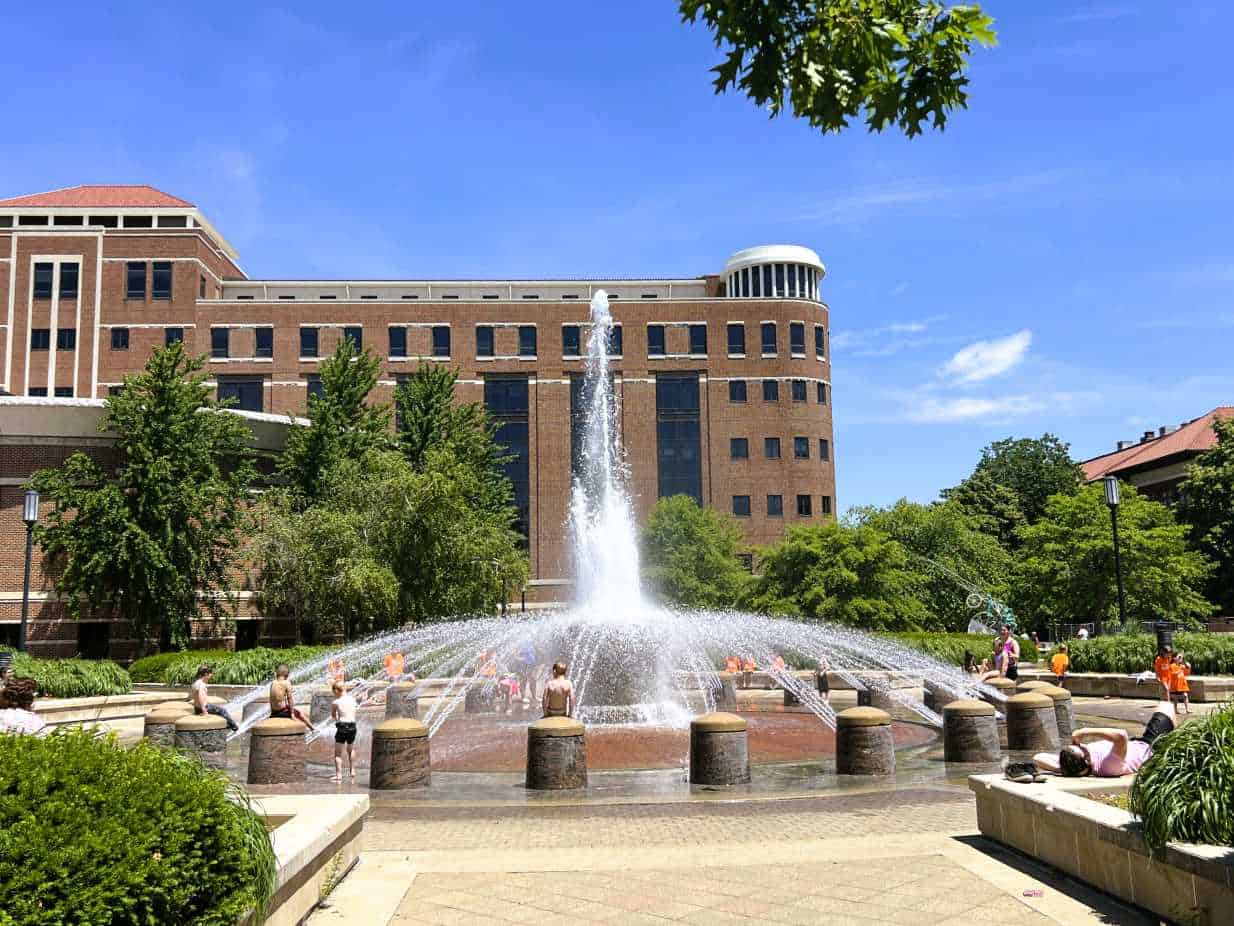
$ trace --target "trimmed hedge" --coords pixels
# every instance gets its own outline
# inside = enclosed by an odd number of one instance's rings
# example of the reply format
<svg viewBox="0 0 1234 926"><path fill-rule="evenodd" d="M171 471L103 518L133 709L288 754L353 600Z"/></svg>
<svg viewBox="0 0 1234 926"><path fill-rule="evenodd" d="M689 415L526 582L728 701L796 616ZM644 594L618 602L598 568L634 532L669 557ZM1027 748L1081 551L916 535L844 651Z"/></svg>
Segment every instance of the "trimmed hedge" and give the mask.
<svg viewBox="0 0 1234 926"><path fill-rule="evenodd" d="M188 685L193 681L197 668L204 662L214 667L213 683L219 684L256 685L270 681L277 665L284 662L293 667L319 658L339 648L338 646L314 646L302 645L281 649L262 647L236 652L221 650L194 650L172 653L164 653L137 660L129 669L134 679L144 682L158 682L173 685Z"/></svg>
<svg viewBox="0 0 1234 926"><path fill-rule="evenodd" d="M1067 641L1071 672L1111 672L1128 674L1151 671L1153 660L1156 655L1156 637L1150 633L1095 637L1087 640L1072 639ZM1174 648L1183 652L1196 675L1223 674L1234 674L1234 636L1195 632L1174 634Z"/></svg>
<svg viewBox="0 0 1234 926"><path fill-rule="evenodd" d="M879 634L917 650L943 663L963 667L965 649L970 651L978 663L992 657L993 636L981 634L915 632ZM1020 648L1022 662L1033 662L1041 658L1038 649L1031 640L1017 638Z"/></svg>
<svg viewBox="0 0 1234 926"><path fill-rule="evenodd" d="M17 652L13 654L13 668L15 676L28 676L35 679L40 696L63 698L122 694L132 692L132 681L130 675L116 663L108 660L62 659L35 659L25 653Z"/></svg>
<svg viewBox="0 0 1234 926"><path fill-rule="evenodd" d="M124 749L113 739L75 730L44 737L0 735L0 926L50 926L54 924L126 924L181 923L202 926L233 926L248 911L265 909L275 885L276 862L264 821L250 807L243 791L220 772L207 769L198 760L142 742Z"/></svg>

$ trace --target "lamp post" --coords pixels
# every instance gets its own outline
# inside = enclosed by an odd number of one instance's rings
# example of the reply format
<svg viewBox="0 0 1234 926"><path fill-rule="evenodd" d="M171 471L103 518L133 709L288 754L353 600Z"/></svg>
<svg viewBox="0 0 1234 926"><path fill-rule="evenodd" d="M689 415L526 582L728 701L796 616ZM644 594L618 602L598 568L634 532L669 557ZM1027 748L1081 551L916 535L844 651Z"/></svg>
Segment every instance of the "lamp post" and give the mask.
<svg viewBox="0 0 1234 926"><path fill-rule="evenodd" d="M39 493L33 489L29 489L25 492L23 508L23 520L27 529L22 607L18 646L19 651L26 651L27 627L30 591L30 581L33 539L33 529L38 520L39 504Z"/></svg>
<svg viewBox="0 0 1234 926"><path fill-rule="evenodd" d="M1118 595L1120 625L1125 625L1126 621L1125 610L1125 600L1120 551L1117 514L1120 501L1120 486L1117 478L1111 475L1104 478L1105 499L1111 513L1114 558Z"/></svg>
<svg viewBox="0 0 1234 926"><path fill-rule="evenodd" d="M507 610L506 593L506 588L504 582L504 573L503 566L500 560L495 558L492 562L498 578L500 593L500 603L501 615L504 619Z"/></svg>

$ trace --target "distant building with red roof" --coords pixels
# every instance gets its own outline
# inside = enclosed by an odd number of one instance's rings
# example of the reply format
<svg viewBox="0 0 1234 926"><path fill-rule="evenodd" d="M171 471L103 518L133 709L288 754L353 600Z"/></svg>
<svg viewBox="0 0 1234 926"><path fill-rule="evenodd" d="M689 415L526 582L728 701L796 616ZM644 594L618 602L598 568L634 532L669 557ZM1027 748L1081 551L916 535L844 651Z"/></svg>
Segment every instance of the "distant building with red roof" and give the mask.
<svg viewBox="0 0 1234 926"><path fill-rule="evenodd" d="M1171 505L1176 500L1180 483L1185 478L1187 465L1202 453L1216 445L1215 420L1234 419L1234 406L1222 406L1177 427L1163 426L1156 431L1145 431L1138 441L1119 441L1114 451L1080 463L1086 482L1095 482L1111 474L1133 485L1142 495Z"/></svg>

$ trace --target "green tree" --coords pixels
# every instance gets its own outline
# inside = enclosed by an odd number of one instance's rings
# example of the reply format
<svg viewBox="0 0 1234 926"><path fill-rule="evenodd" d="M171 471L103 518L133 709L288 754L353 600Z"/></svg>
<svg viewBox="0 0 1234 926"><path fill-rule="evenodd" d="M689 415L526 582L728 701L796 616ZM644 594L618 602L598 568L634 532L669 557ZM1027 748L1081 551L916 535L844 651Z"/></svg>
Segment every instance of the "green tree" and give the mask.
<svg viewBox="0 0 1234 926"><path fill-rule="evenodd" d="M104 466L79 451L68 458L60 468L38 471L30 482L56 505L37 534L40 545L60 570L55 584L73 618L88 612L109 612L129 623L132 635L143 641L156 634L178 645L187 643L188 621L206 614L221 620L228 611L227 578L245 532L248 487L256 475L248 448L249 431L241 417L221 410L204 383L203 360L186 356L180 343L153 352L142 373L127 378L122 392L109 397L98 429L115 435L116 464Z"/></svg>
<svg viewBox="0 0 1234 926"><path fill-rule="evenodd" d="M852 513L862 523L874 527L901 545L908 552L911 569L922 574L921 601L931 616L930 629L965 631L972 613L966 602L972 588L1001 602L1009 599L1012 559L994 537L981 531L976 520L955 502L927 505L901 500L889 508L863 508Z"/></svg>
<svg viewBox="0 0 1234 926"><path fill-rule="evenodd" d="M1058 493L1075 493L1082 481L1082 470L1070 457L1069 445L1052 434L1046 433L1040 438L1004 439L993 443L984 448L973 475L986 475L994 482L1011 490L1017 498L1020 510L1030 524L1045 514L1047 499Z"/></svg>
<svg viewBox="0 0 1234 926"><path fill-rule="evenodd" d="M308 404L309 426L290 429L278 470L300 505L309 505L319 498L323 489L325 474L342 460L362 458L369 450L387 448L393 443L389 432L390 412L388 406L369 404L368 399L378 380L380 360L366 350L360 353L350 338L343 338L332 356L320 363L321 395L310 396Z"/></svg>
<svg viewBox="0 0 1234 926"><path fill-rule="evenodd" d="M959 506L973 521L977 529L995 538L1004 549L1013 550L1018 544L1017 532L1026 522L1018 497L1014 491L996 482L988 472L980 471L974 473L958 485L942 491L942 498Z"/></svg>
<svg viewBox="0 0 1234 926"><path fill-rule="evenodd" d="M678 495L658 500L642 530L641 541L644 572L658 597L677 605L696 608L727 608L735 606L750 577L737 558L742 542L741 530L730 519L710 509L701 508L690 496Z"/></svg>
<svg viewBox="0 0 1234 926"><path fill-rule="evenodd" d="M942 130L952 109L967 107L967 63L975 45L996 45L993 21L977 4L949 5L931 0L682 0L678 6L684 22L702 21L713 34L717 47L727 47L724 61L713 69L717 94L735 87L774 117L787 108L821 132L838 132L863 113L869 131L880 131L894 124L909 137L920 134L925 123Z"/></svg>
<svg viewBox="0 0 1234 926"><path fill-rule="evenodd" d="M754 581L746 601L754 610L833 621L866 629L902 631L932 629L933 618L922 602L923 576L912 567L904 547L870 525L833 523L789 528L783 542L761 552L762 575Z"/></svg>
<svg viewBox="0 0 1234 926"><path fill-rule="evenodd" d="M1049 499L1044 517L1020 530L1021 545L1014 582L1014 608L1028 627L1043 628L1054 622L1089 621L1118 622L1118 604L1110 516L1101 485L1087 485L1074 494L1058 494ZM1211 567L1203 555L1187 548L1185 527L1177 523L1168 507L1141 497L1130 485L1123 483L1118 514L1120 543L1128 621L1138 622L1164 618L1191 625L1213 611L1200 592Z"/></svg>
<svg viewBox="0 0 1234 926"><path fill-rule="evenodd" d="M1208 596L1224 614L1234 614L1234 419L1214 422L1217 439L1216 445L1198 457L1188 469L1186 478L1181 487L1181 495L1176 511L1180 520L1187 524L1193 545L1211 559L1215 567L1207 586Z"/></svg>

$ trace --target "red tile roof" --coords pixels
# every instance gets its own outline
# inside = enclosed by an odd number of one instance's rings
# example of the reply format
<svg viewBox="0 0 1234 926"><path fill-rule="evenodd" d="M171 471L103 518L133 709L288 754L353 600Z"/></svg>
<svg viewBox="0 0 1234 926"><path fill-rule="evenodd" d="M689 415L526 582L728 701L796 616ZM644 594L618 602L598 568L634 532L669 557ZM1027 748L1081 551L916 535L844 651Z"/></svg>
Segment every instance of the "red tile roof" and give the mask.
<svg viewBox="0 0 1234 926"><path fill-rule="evenodd" d="M1081 463L1086 481L1094 481L1106 475L1144 466L1160 461L1181 453L1197 454L1216 446L1216 436L1213 426L1214 419L1234 419L1234 406L1220 407L1184 425L1172 433L1133 445L1124 449L1094 458Z"/></svg>
<svg viewBox="0 0 1234 926"><path fill-rule="evenodd" d="M127 207L146 208L192 208L193 204L146 185L81 185L52 191L0 200L0 208L25 207L44 207L123 208Z"/></svg>

